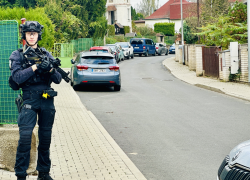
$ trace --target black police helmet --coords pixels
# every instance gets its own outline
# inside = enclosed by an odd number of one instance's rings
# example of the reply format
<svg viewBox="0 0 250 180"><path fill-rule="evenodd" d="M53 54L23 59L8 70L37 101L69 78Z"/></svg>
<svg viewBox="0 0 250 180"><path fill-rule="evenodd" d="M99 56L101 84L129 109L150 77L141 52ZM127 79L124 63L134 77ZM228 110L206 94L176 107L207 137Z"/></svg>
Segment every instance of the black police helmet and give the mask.
<svg viewBox="0 0 250 180"><path fill-rule="evenodd" d="M26 40L25 32L38 32L38 40L41 40L42 39L41 34L42 36L42 30L44 26L42 26L39 22L35 21L26 21L25 23L20 25L22 37L22 39Z"/></svg>

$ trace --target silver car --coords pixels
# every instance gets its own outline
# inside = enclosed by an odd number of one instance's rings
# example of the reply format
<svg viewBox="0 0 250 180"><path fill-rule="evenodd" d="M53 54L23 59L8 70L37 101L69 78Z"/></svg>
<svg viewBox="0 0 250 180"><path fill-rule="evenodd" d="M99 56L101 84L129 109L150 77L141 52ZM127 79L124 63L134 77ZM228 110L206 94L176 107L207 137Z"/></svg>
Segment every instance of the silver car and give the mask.
<svg viewBox="0 0 250 180"><path fill-rule="evenodd" d="M167 50L166 45L165 47L163 43L156 43L155 47L156 45L156 52L158 55L165 54L163 55L168 55L168 48Z"/></svg>
<svg viewBox="0 0 250 180"><path fill-rule="evenodd" d="M109 86L113 86L115 91L120 91L121 85L120 69L113 55L109 53L95 52L83 52L79 53L75 60L71 60L72 65L71 70L71 84L76 91L80 86L98 85Z"/></svg>
<svg viewBox="0 0 250 180"><path fill-rule="evenodd" d="M132 58L134 58L133 47L129 42L117 42L116 44L120 45L124 51L123 50L124 55L127 59Z"/></svg>
<svg viewBox="0 0 250 180"><path fill-rule="evenodd" d="M250 155L249 157L250 151L250 140L248 140L238 145L234 148L231 151L225 158L222 162L221 166L219 168L218 173L217 180L250 180Z"/></svg>

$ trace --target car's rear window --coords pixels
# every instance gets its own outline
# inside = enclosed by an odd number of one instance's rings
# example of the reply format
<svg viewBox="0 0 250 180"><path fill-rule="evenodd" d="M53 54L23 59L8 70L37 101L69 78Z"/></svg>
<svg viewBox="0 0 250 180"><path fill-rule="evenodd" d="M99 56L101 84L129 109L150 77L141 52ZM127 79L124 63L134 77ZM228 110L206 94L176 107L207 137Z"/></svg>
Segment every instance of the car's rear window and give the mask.
<svg viewBox="0 0 250 180"><path fill-rule="evenodd" d="M143 44L143 40L132 40L131 44Z"/></svg>
<svg viewBox="0 0 250 180"><path fill-rule="evenodd" d="M119 46L120 44L122 48L129 48L129 45L126 43L120 43Z"/></svg>
<svg viewBox="0 0 250 180"><path fill-rule="evenodd" d="M104 57L96 56L98 57L94 56L96 57L84 57L81 59L81 63L88 64L114 64L114 62L113 57Z"/></svg>
<svg viewBox="0 0 250 180"><path fill-rule="evenodd" d="M105 52L105 53L109 51L107 50L97 50L93 49L95 50L89 50L92 51Z"/></svg>

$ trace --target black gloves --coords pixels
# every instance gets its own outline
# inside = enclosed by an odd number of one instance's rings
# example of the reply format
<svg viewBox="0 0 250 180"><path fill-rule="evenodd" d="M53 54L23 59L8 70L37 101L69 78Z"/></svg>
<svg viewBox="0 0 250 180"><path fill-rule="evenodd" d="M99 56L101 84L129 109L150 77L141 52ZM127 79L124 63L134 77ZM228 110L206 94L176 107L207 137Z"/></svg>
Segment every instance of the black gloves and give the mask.
<svg viewBox="0 0 250 180"><path fill-rule="evenodd" d="M44 60L43 61L40 65L39 63L39 68L45 72L46 72L50 71L53 67L53 66L50 62L50 61L46 59Z"/></svg>

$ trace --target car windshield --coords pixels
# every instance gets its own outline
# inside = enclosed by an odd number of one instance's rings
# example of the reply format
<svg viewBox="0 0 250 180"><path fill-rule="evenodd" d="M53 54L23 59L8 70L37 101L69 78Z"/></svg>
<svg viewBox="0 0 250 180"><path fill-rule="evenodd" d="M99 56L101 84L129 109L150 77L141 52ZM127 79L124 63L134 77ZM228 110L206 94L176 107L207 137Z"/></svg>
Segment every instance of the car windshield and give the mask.
<svg viewBox="0 0 250 180"><path fill-rule="evenodd" d="M109 46L113 52L114 50L115 52L115 46Z"/></svg>
<svg viewBox="0 0 250 180"><path fill-rule="evenodd" d="M143 44L143 41L141 40L132 40L131 44Z"/></svg>
<svg viewBox="0 0 250 180"><path fill-rule="evenodd" d="M119 45L123 48L129 48L129 47L128 43L119 43Z"/></svg>

